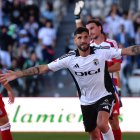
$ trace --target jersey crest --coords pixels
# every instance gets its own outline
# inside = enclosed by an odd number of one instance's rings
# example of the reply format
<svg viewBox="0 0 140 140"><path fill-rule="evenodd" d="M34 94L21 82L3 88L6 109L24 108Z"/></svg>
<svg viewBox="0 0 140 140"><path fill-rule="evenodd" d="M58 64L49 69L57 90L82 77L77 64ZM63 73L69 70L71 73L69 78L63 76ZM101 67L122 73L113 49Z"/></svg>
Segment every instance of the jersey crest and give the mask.
<svg viewBox="0 0 140 140"><path fill-rule="evenodd" d="M93 61L94 65L98 65L99 64L99 60L98 59L94 59Z"/></svg>

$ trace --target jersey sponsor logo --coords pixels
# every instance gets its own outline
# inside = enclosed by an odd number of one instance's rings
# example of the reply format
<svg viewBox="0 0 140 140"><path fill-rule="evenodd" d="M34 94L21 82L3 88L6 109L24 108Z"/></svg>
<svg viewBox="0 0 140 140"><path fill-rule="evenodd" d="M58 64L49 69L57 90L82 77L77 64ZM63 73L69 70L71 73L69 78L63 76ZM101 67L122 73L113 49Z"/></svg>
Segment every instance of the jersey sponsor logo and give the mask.
<svg viewBox="0 0 140 140"><path fill-rule="evenodd" d="M93 61L94 65L98 65L99 64L99 60L98 59L94 59Z"/></svg>
<svg viewBox="0 0 140 140"><path fill-rule="evenodd" d="M75 70L75 74L78 76L85 76L92 75L96 74L100 72L100 68L96 70L92 70L83 72L76 72Z"/></svg>

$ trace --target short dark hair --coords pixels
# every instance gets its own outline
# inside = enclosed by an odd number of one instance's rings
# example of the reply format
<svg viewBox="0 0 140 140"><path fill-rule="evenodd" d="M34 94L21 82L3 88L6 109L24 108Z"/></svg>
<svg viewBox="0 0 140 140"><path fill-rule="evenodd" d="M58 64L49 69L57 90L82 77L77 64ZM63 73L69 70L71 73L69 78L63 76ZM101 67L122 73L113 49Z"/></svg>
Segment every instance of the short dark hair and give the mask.
<svg viewBox="0 0 140 140"><path fill-rule="evenodd" d="M96 25L101 27L101 33L105 33L103 31L102 23L97 19L91 19L93 20L89 20L86 24L87 25L91 23L97 24Z"/></svg>
<svg viewBox="0 0 140 140"><path fill-rule="evenodd" d="M74 36L78 34L80 34L84 32L87 32L89 35L89 30L87 28L83 27L80 27L76 29L74 33Z"/></svg>

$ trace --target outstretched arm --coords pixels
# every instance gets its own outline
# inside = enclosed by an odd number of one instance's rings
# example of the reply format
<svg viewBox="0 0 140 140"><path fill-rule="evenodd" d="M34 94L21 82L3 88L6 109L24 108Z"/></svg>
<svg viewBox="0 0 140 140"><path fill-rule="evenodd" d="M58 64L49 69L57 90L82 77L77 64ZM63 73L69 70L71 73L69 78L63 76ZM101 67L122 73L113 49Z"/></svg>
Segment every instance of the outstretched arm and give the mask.
<svg viewBox="0 0 140 140"><path fill-rule="evenodd" d="M8 70L7 73L3 74L0 74L0 82L4 84L5 85L10 81L17 79L17 78L30 76L43 74L48 72L49 70L48 66L46 65L40 65L33 67L20 71L14 71Z"/></svg>
<svg viewBox="0 0 140 140"><path fill-rule="evenodd" d="M77 2L76 2L74 11L75 19L76 27L78 28L79 27L83 27L83 25L80 15L82 10L84 6L84 2L85 1L81 0Z"/></svg>
<svg viewBox="0 0 140 140"><path fill-rule="evenodd" d="M49 69L47 65L40 65L38 66L33 67L20 71L16 71L15 73L17 78L21 77L25 77L30 76L43 74L48 72Z"/></svg>
<svg viewBox="0 0 140 140"><path fill-rule="evenodd" d="M121 54L124 55L136 55L140 54L140 45L135 45L125 48L123 48Z"/></svg>

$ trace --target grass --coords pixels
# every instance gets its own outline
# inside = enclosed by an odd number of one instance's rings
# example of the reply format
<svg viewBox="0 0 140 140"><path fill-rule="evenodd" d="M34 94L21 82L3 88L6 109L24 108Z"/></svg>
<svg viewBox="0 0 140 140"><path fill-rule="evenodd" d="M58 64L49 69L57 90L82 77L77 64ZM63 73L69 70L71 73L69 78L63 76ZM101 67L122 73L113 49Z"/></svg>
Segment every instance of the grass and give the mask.
<svg viewBox="0 0 140 140"><path fill-rule="evenodd" d="M42 133L13 133L13 136L14 140L87 140L88 138L88 136L84 133L44 133L40 132Z"/></svg>
<svg viewBox="0 0 140 140"><path fill-rule="evenodd" d="M13 136L14 140L89 140L89 138L87 134L88 133L48 133L38 132L36 133L13 133ZM123 133L123 140L140 140L140 133Z"/></svg>
<svg viewBox="0 0 140 140"><path fill-rule="evenodd" d="M140 140L140 133L124 133L123 136L123 140Z"/></svg>

